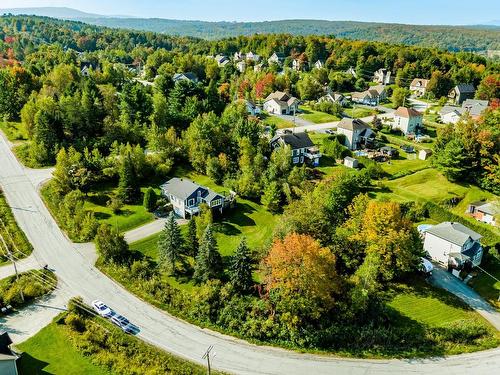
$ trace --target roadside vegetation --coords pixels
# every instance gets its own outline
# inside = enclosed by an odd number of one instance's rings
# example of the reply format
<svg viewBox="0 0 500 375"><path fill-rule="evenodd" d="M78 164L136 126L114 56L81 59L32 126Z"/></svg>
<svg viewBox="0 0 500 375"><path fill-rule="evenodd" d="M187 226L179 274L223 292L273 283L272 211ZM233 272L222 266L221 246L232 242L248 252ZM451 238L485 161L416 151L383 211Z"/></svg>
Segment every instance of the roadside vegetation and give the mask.
<svg viewBox="0 0 500 375"><path fill-rule="evenodd" d="M58 316L55 320L36 335L25 342L16 347L24 352L18 362L20 374L25 375L39 373L84 375L143 374L151 374L156 373L177 375L206 374L206 369L158 349L132 336L126 335L117 327L101 318L91 317L85 312L75 307L70 302L69 311ZM211 370L215 374L221 373Z"/></svg>
<svg viewBox="0 0 500 375"><path fill-rule="evenodd" d="M9 261L9 255L5 247L6 246L15 259L22 259L29 255L33 250L31 245L22 230L18 227L11 210L0 188L0 236L5 242L0 240L0 264Z"/></svg>
<svg viewBox="0 0 500 375"><path fill-rule="evenodd" d="M57 278L53 273L47 270L32 270L32 271L21 273L18 281L15 275L6 278L0 281L0 307L12 306L14 308L18 309L38 298L48 294L53 291L57 284Z"/></svg>

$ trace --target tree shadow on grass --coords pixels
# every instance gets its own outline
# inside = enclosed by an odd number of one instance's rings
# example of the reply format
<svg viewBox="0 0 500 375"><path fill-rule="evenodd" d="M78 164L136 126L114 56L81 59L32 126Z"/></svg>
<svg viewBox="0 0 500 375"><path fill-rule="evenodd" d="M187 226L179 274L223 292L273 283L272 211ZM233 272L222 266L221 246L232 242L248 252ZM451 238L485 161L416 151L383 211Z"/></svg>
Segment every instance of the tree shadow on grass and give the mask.
<svg viewBox="0 0 500 375"><path fill-rule="evenodd" d="M91 203L95 205L100 206L106 207L107 203L110 199L110 197L108 194L102 193L94 193L96 194L92 194L88 195L87 200Z"/></svg>
<svg viewBox="0 0 500 375"><path fill-rule="evenodd" d="M214 230L218 233L224 234L230 236L240 235L242 232L237 227L232 224L228 222L223 222L219 223L215 223L214 226Z"/></svg>
<svg viewBox="0 0 500 375"><path fill-rule="evenodd" d="M21 358L17 361L17 365L18 369L20 375L24 375L33 374L40 375L51 374L43 369L49 365L49 363L40 360L35 358L26 352L21 354Z"/></svg>
<svg viewBox="0 0 500 375"><path fill-rule="evenodd" d="M255 221L251 218L246 215L253 214L256 210L247 203L242 203L238 202L235 208L233 208L228 218L223 222L229 222L230 225L247 226L254 226L256 225Z"/></svg>
<svg viewBox="0 0 500 375"><path fill-rule="evenodd" d="M105 220L111 218L111 215L107 213L101 212L94 212L94 215L97 220Z"/></svg>

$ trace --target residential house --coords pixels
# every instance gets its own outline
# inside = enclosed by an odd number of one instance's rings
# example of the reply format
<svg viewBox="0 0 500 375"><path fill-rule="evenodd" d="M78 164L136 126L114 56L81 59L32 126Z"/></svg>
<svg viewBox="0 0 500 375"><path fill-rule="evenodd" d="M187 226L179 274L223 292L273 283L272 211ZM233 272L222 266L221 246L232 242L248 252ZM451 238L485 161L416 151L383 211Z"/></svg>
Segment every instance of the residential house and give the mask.
<svg viewBox="0 0 500 375"><path fill-rule="evenodd" d="M497 222L496 218L500 215L500 206L499 202L492 202L488 203L483 201L473 202L473 203L469 204L468 208L466 212L477 220L490 225L496 226Z"/></svg>
<svg viewBox="0 0 500 375"><path fill-rule="evenodd" d="M387 69L383 68L381 68L374 73L374 76L373 81L383 85L388 85L392 83L391 71Z"/></svg>
<svg viewBox="0 0 500 375"><path fill-rule="evenodd" d="M460 223L456 222L444 222L426 229L424 233L424 250L435 260L441 263L457 268L467 263L474 267L479 265L482 259L483 251L480 241L482 236Z"/></svg>
<svg viewBox="0 0 500 375"><path fill-rule="evenodd" d="M369 126L369 125L360 119L344 118L337 124L337 133L345 135L345 140L344 145L351 150L356 150L363 146L371 143L375 137L375 134Z"/></svg>
<svg viewBox="0 0 500 375"><path fill-rule="evenodd" d="M374 106L378 105L381 101L386 99L387 97L385 86L381 85L377 85L369 88L369 89L363 92L355 92L351 94L351 100L355 103Z"/></svg>
<svg viewBox="0 0 500 375"><path fill-rule="evenodd" d="M300 100L284 92L277 91L271 94L264 100L263 108L266 112L274 114L287 114L285 115L295 114L298 110Z"/></svg>
<svg viewBox="0 0 500 375"><path fill-rule="evenodd" d="M254 72L261 72L265 66L264 63L261 63L254 65Z"/></svg>
<svg viewBox="0 0 500 375"><path fill-rule="evenodd" d="M235 52L233 56L233 60L236 61L244 60L246 57L246 55L240 51L239 52Z"/></svg>
<svg viewBox="0 0 500 375"><path fill-rule="evenodd" d="M418 158L421 160L427 160L432 154L432 150L428 149L423 149L419 151Z"/></svg>
<svg viewBox="0 0 500 375"><path fill-rule="evenodd" d="M221 54L217 55L214 58L216 61L219 67L225 67L226 65L230 63L230 59L227 56L223 55L219 55Z"/></svg>
<svg viewBox="0 0 500 375"><path fill-rule="evenodd" d="M97 64L90 62L81 62L80 65L80 74L85 77L87 77L90 75L91 71L95 71L99 70L99 66Z"/></svg>
<svg viewBox="0 0 500 375"><path fill-rule="evenodd" d="M414 78L410 85L410 91L417 97L421 97L425 95L427 91L427 86L429 82L430 81L426 79Z"/></svg>
<svg viewBox="0 0 500 375"><path fill-rule="evenodd" d="M319 99L319 102L325 102L337 103L343 106L344 107L348 105L349 103L345 96L340 93L338 93L332 92L334 93L329 93Z"/></svg>
<svg viewBox="0 0 500 375"><path fill-rule="evenodd" d="M456 86L449 92L448 99L449 97L450 101L457 105L461 105L466 99L470 99L474 98L475 93L475 89L473 85L471 84L460 84Z"/></svg>
<svg viewBox="0 0 500 375"><path fill-rule="evenodd" d="M423 127L423 114L420 112L411 108L403 107L399 107L394 113L394 120L392 126L393 129L400 129L405 135L410 134L415 134L419 128Z"/></svg>
<svg viewBox="0 0 500 375"><path fill-rule="evenodd" d="M249 60L255 62L259 62L261 60L261 56L257 54L252 53L254 52L250 52L246 54L246 60Z"/></svg>
<svg viewBox="0 0 500 375"><path fill-rule="evenodd" d="M17 367L16 362L19 357L16 353L11 350L12 340L7 332L2 332L0 335L0 374L5 375L18 375Z"/></svg>
<svg viewBox="0 0 500 375"><path fill-rule="evenodd" d="M271 148L274 150L285 145L290 146L292 153L292 164L300 164L307 163L318 167L321 156L318 147L314 145L308 134L304 132L298 133L294 133L290 131L286 131L276 135L270 141Z"/></svg>
<svg viewBox="0 0 500 375"><path fill-rule="evenodd" d="M319 69L324 68L325 65L323 61L321 60L317 60L314 64L314 68Z"/></svg>
<svg viewBox="0 0 500 375"><path fill-rule="evenodd" d="M236 65L237 70L241 73L244 73L246 69L246 63L243 59L242 61L238 61Z"/></svg>
<svg viewBox="0 0 500 375"><path fill-rule="evenodd" d="M246 99L247 100L243 100L246 106L248 114L252 116L255 116L261 113L260 109L253 101Z"/></svg>
<svg viewBox="0 0 500 375"><path fill-rule="evenodd" d="M358 168L358 160L354 158L348 156L344 158L344 166L345 166L349 168L354 168L354 169Z"/></svg>
<svg viewBox="0 0 500 375"><path fill-rule="evenodd" d="M285 59L285 58L284 54L275 52L269 57L268 61L269 65L273 64L282 65Z"/></svg>
<svg viewBox="0 0 500 375"><path fill-rule="evenodd" d="M191 217L199 213L201 204L206 204L214 211L222 212L225 207L227 207L228 199L222 195L215 192L210 189L197 184L188 179L182 178L172 178L161 186L162 193L171 203L175 214L183 218Z"/></svg>
<svg viewBox="0 0 500 375"><path fill-rule="evenodd" d="M357 78L357 74L354 68L353 67L349 67L345 73L350 75L354 77L355 78Z"/></svg>
<svg viewBox="0 0 500 375"><path fill-rule="evenodd" d="M478 119L485 109L487 109L489 105L489 101L487 100L466 99L462 104L462 113L466 112L474 119Z"/></svg>
<svg viewBox="0 0 500 375"><path fill-rule="evenodd" d="M172 80L173 78L174 83L176 83L183 80L192 82L193 83L198 83L198 78L195 73L191 72L187 72L183 73L178 73L174 74Z"/></svg>
<svg viewBox="0 0 500 375"><path fill-rule="evenodd" d="M456 124L460 120L462 113L462 108L460 107L450 106L446 105L448 106L443 106L443 107L439 112L440 118L442 123L447 124Z"/></svg>
<svg viewBox="0 0 500 375"><path fill-rule="evenodd" d="M292 64L292 69L298 71L302 71L303 69L303 62L301 60L297 59L293 59Z"/></svg>

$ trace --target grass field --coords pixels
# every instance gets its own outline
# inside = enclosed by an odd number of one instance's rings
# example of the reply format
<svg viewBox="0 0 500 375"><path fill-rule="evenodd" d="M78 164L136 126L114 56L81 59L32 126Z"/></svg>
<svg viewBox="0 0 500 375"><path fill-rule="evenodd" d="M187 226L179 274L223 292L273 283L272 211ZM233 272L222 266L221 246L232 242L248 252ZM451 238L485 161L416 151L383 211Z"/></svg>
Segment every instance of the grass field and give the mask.
<svg viewBox="0 0 500 375"><path fill-rule="evenodd" d="M374 108L375 109L368 109L356 107L357 108L348 108L344 109L344 113L348 116L354 118L362 118L370 116L371 116L378 111Z"/></svg>
<svg viewBox="0 0 500 375"><path fill-rule="evenodd" d="M76 350L66 333L64 327L60 326L55 323L52 323L43 329L36 335L16 347L23 352L21 359L17 363L20 375L48 374L67 375L110 375L112 374L101 367L92 364L90 359L84 356Z"/></svg>
<svg viewBox="0 0 500 375"><path fill-rule="evenodd" d="M332 122L341 120L340 119L340 118L336 116L326 113L318 111L316 111L307 106L301 106L300 109L303 112L298 116L300 117L307 121L309 121L316 124Z"/></svg>
<svg viewBox="0 0 500 375"><path fill-rule="evenodd" d="M291 122L283 119L276 116L273 116L263 112L262 114L261 112L261 117L263 118L262 122L267 126L276 126L277 129L292 128L294 127L294 124Z"/></svg>
<svg viewBox="0 0 500 375"><path fill-rule="evenodd" d="M23 141L28 139L28 135L26 130L22 124L17 122L0 121L0 128L11 142Z"/></svg>
<svg viewBox="0 0 500 375"><path fill-rule="evenodd" d="M118 229L121 233L145 224L154 220L154 215L146 210L142 203L141 199L138 199L138 202L134 204L128 204L123 206L120 213L116 214L107 206L107 203L115 192L116 194L116 187L103 186L89 193L84 206L86 210L93 211L96 217L100 222L109 224ZM142 187L140 192L144 193L148 187ZM158 195L159 193L159 189L154 186Z"/></svg>
<svg viewBox="0 0 500 375"><path fill-rule="evenodd" d="M500 299L499 301L500 293L500 275L500 257L497 250L491 249L491 253L487 257L483 257L483 261L480 267L490 274L489 275L480 270L474 273L478 274L470 280L469 285L475 289L481 296L487 300L498 309L500 309ZM490 275L494 276L495 278L491 277Z"/></svg>

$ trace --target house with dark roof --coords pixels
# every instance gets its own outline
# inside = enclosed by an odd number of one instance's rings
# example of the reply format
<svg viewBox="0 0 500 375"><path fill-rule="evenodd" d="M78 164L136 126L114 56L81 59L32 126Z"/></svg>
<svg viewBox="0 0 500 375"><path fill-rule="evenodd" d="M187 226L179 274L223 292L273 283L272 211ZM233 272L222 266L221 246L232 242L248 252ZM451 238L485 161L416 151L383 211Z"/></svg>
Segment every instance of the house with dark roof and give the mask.
<svg viewBox="0 0 500 375"><path fill-rule="evenodd" d="M174 83L176 83L182 80L185 80L190 81L194 83L197 83L198 82L198 78L195 73L191 72L187 72L183 73L178 73L174 74L172 80L173 78Z"/></svg>
<svg viewBox="0 0 500 375"><path fill-rule="evenodd" d="M0 374L5 375L18 375L17 367L16 362L19 357L16 353L11 350L12 340L7 332L2 332L0 335Z"/></svg>
<svg viewBox="0 0 500 375"><path fill-rule="evenodd" d="M273 114L284 114L288 115L293 114L297 112L300 101L296 98L285 92L276 91L276 92L270 94L265 100L263 105L263 109L267 112Z"/></svg>
<svg viewBox="0 0 500 375"><path fill-rule="evenodd" d="M282 65L285 59L285 55L281 53L277 52L274 52L268 59L269 66L270 65L274 64L281 65Z"/></svg>
<svg viewBox="0 0 500 375"><path fill-rule="evenodd" d="M471 84L460 84L456 86L449 92L448 97L450 101L457 105L461 105L466 99L470 99L474 98L475 93L475 89L473 85Z"/></svg>
<svg viewBox="0 0 500 375"><path fill-rule="evenodd" d="M214 57L219 67L225 67L226 65L230 63L230 59L226 56L221 54L219 54Z"/></svg>
<svg viewBox="0 0 500 375"><path fill-rule="evenodd" d="M394 120L392 126L393 129L398 129L402 131L406 135L411 134L415 134L418 129L423 127L423 114L415 109L404 107L399 107L394 113Z"/></svg>
<svg viewBox="0 0 500 375"><path fill-rule="evenodd" d="M360 119L344 118L337 124L337 133L345 135L343 144L351 150L356 150L364 146L371 144L375 138L375 134L368 124Z"/></svg>
<svg viewBox="0 0 500 375"><path fill-rule="evenodd" d="M480 265L483 253L483 249L480 243L481 235L472 230L460 223L456 222L444 222L426 229L424 233L424 249L434 260L444 264L453 266L456 268L467 263L474 267Z"/></svg>
<svg viewBox="0 0 500 375"><path fill-rule="evenodd" d="M355 103L374 106L378 105L381 101L387 98L387 94L386 89L384 85L371 86L367 91L361 92L355 92L351 94L351 100Z"/></svg>
<svg viewBox="0 0 500 375"><path fill-rule="evenodd" d="M300 164L307 163L318 167L321 156L318 147L314 145L308 134L304 132L298 133L294 133L290 131L286 131L276 135L271 139L270 144L272 150L282 147L286 145L290 147L291 150L292 164Z"/></svg>
<svg viewBox="0 0 500 375"><path fill-rule="evenodd" d="M213 191L206 187L199 185L188 179L182 178L173 178L160 186L162 193L169 201L172 205L175 214L183 218L191 217L198 214L200 211L200 205L205 204L213 210L221 213L229 201L226 197Z"/></svg>

